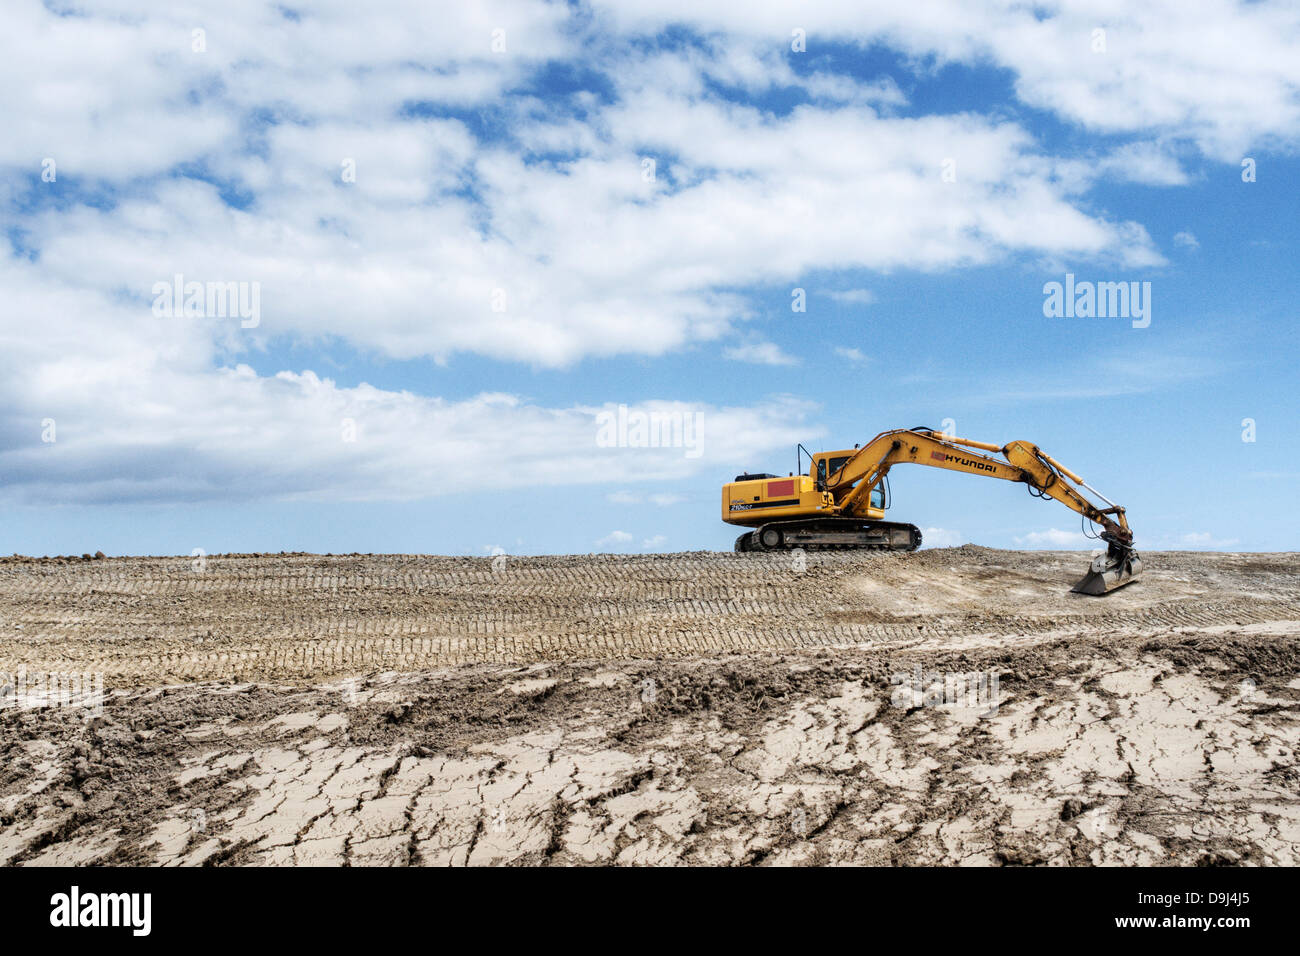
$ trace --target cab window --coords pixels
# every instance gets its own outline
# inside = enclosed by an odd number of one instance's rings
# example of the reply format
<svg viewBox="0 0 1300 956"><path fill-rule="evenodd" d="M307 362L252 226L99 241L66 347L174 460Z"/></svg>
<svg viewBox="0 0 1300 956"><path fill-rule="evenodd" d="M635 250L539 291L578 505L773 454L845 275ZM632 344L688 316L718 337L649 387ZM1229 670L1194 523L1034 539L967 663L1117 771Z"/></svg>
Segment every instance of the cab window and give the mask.
<svg viewBox="0 0 1300 956"><path fill-rule="evenodd" d="M879 484L871 491L870 498L870 507L883 510L885 507L885 496L883 484Z"/></svg>

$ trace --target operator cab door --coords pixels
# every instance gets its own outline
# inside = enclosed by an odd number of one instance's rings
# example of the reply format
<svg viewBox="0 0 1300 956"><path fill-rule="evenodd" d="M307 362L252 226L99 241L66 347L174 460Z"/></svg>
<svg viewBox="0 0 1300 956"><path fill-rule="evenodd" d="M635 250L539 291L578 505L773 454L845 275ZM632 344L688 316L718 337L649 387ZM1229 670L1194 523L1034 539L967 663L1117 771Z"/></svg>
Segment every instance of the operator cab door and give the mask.
<svg viewBox="0 0 1300 956"><path fill-rule="evenodd" d="M838 455L828 455L816 458L816 482L819 490L825 489L828 479L833 476L852 456L852 452ZM884 483L882 480L871 492L869 498L869 507L883 512L888 506Z"/></svg>
<svg viewBox="0 0 1300 956"><path fill-rule="evenodd" d="M844 455L830 456L819 460L819 480L823 482L829 477L833 477L853 455Z"/></svg>

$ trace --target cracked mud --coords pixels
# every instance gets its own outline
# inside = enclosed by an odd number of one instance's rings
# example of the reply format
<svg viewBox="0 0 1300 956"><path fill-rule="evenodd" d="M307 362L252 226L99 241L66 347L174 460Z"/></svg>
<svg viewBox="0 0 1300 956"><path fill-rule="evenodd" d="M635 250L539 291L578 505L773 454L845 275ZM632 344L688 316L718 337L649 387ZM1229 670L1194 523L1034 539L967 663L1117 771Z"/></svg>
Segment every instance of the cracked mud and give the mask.
<svg viewBox="0 0 1300 956"><path fill-rule="evenodd" d="M802 572L768 556L699 554L627 557L485 559L347 556L214 557L197 573L186 559L10 560L0 565L0 672L99 672L107 689L102 707L30 706L0 695L0 864L329 865L624 864L1295 864L1299 862L1300 556L1151 553L1143 581L1100 600L1066 593L1087 560L1081 554L1004 552L968 547L897 555L808 555ZM943 701L942 674L994 677L995 698ZM925 695L905 693L919 667Z"/></svg>

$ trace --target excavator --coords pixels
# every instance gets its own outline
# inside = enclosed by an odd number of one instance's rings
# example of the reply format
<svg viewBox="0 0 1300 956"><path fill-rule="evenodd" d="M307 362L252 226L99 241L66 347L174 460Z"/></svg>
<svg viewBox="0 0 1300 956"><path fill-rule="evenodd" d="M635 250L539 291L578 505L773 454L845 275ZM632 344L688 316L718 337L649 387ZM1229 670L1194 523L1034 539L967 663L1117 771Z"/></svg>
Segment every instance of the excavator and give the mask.
<svg viewBox="0 0 1300 956"><path fill-rule="evenodd" d="M1056 499L1101 528L1098 538L1108 546L1071 590L1086 595L1104 595L1139 578L1142 568L1123 509L1030 442L1016 441L999 445L956 437L927 427L883 431L866 444L851 449L811 453L799 444L797 454L800 471L805 453L810 459L808 474L742 474L722 486L722 521L752 529L736 539L735 551L862 549L913 551L921 545L921 530L914 525L883 521L888 502L888 473L896 463L919 464L974 475L1024 483L1033 496ZM1083 488L1108 506L1101 509L1084 496ZM997 458L979 452L998 453Z"/></svg>

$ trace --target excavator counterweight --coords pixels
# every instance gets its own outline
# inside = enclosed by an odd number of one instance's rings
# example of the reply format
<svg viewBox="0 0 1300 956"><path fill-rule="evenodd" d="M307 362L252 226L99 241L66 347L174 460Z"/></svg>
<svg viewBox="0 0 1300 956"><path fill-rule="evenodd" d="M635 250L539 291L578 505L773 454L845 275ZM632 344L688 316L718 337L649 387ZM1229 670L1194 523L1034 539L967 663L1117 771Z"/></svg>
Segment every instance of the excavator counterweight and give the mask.
<svg viewBox="0 0 1300 956"><path fill-rule="evenodd" d="M1101 596L1137 579L1142 568L1123 509L1030 442L1014 441L1002 446L955 437L926 427L884 431L865 445L852 449L811 454L808 474L742 474L722 487L722 521L754 529L737 538L736 551L761 551L801 549L875 549L912 551L921 545L921 532L916 526L885 521L888 471L896 464L909 463L1023 483L1035 497L1056 499L1102 529L1097 537L1107 544L1107 551L1094 559L1088 573L1072 588L1073 592ZM1105 508L1094 504L1085 492L1105 503Z"/></svg>

